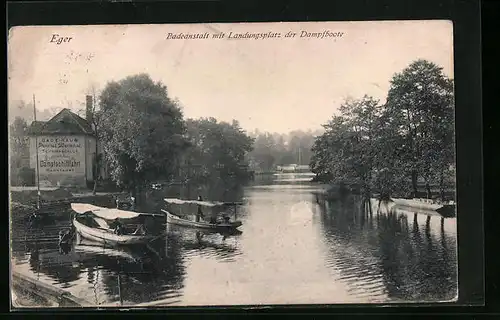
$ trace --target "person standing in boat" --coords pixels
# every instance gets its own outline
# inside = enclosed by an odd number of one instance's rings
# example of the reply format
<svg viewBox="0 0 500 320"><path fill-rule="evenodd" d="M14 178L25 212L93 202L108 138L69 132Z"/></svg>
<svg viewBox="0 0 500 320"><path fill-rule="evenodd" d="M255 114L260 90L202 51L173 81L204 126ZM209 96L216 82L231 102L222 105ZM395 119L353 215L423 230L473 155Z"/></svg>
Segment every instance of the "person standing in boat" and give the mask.
<svg viewBox="0 0 500 320"><path fill-rule="evenodd" d="M196 217L196 222L199 222L200 221L200 217L203 218L204 218L204 215L202 211L202 207L199 203L198 205ZM197 199L197 201L203 201L201 195L199 195Z"/></svg>
<svg viewBox="0 0 500 320"><path fill-rule="evenodd" d="M130 194L130 205L129 210L131 211L135 211L136 207L136 199L133 194Z"/></svg>

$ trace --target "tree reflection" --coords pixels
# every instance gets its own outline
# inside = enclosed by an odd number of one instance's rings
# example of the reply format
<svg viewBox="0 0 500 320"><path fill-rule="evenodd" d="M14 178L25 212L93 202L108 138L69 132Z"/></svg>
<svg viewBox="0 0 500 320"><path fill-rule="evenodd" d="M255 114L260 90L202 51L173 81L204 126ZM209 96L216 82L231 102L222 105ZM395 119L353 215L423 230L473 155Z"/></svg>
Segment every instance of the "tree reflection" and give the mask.
<svg viewBox="0 0 500 320"><path fill-rule="evenodd" d="M335 262L331 265L340 270L347 282L354 286L367 286L369 281L362 283L366 277L367 270L373 274L373 278L381 277L385 288L385 292L391 299L418 300L425 300L430 301L451 299L455 296L457 287L456 260L456 246L454 236L446 234L442 226L438 235L431 227L432 221L441 224L440 217L429 218L417 214L413 216L413 222L411 228L407 214L394 210L377 215L375 220L366 212L360 212L353 204L358 203L354 197L349 200L336 204L329 203L328 210L322 210L322 221L327 239ZM421 234L419 222L425 220L423 227L424 235ZM378 261L370 264L366 261Z"/></svg>
<svg viewBox="0 0 500 320"><path fill-rule="evenodd" d="M23 226L13 227L13 255L22 258L29 255L29 264L33 273L46 275L63 286L75 285L82 276L95 303L114 302L122 300L124 304L136 304L158 300L173 299L179 295L184 285L186 252L195 248L223 259L239 254L239 249L228 242L238 234L211 234L199 233L197 237L189 231L167 229L167 235L146 246L115 248L106 248L96 244L88 245L76 240L72 246L58 246L59 231L70 226L70 213L68 210L67 219L27 231ZM212 183L216 187L200 186L172 186L163 190L152 190L145 195L150 199L141 203L143 207L138 209L156 213L166 206L163 199L167 197L188 198L200 195L205 199L232 202L240 202L244 196L242 186L236 181L226 180ZM89 198L87 202L103 206L112 207L112 201L106 199L101 202ZM165 223L158 223L157 228L165 228Z"/></svg>
<svg viewBox="0 0 500 320"><path fill-rule="evenodd" d="M102 280L106 294L111 297L119 297L127 303L136 304L161 299L164 293L170 291L179 291L183 286L184 268L179 244L176 238L168 234L168 248L161 250L161 244L156 244L155 253L150 252L135 261L130 261L119 259L101 259L96 262L108 271L103 273ZM163 256L155 256L155 254L162 252L167 253ZM118 276L120 276L121 288L118 285Z"/></svg>
<svg viewBox="0 0 500 320"><path fill-rule="evenodd" d="M13 256L18 255L22 252L29 255L29 265L32 271L37 275L40 273L48 276L61 284L66 285L78 279L80 273L79 269L73 266L74 258L71 253L71 248L65 247L60 247L58 244L59 230L67 227L67 221L59 221L54 224L46 225L42 228L23 229L21 225L13 226L12 231L13 239L12 243L22 243L24 246L12 246Z"/></svg>
<svg viewBox="0 0 500 320"><path fill-rule="evenodd" d="M180 231L182 247L188 256L192 252L196 252L197 255L202 255L214 257L222 261L229 261L233 258L241 254L238 244L238 238L241 234L241 232L230 232L232 233L222 232L198 231L192 229L179 227L178 230ZM232 239L231 243L228 243L227 239Z"/></svg>

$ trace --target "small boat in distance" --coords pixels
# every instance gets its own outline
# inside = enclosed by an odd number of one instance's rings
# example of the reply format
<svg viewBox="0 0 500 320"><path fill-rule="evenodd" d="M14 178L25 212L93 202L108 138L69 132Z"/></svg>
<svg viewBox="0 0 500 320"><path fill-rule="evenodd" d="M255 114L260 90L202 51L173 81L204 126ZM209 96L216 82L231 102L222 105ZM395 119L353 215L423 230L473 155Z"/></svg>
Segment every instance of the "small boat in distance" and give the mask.
<svg viewBox="0 0 500 320"><path fill-rule="evenodd" d="M126 225L135 225L137 228L136 220L142 216L159 216L164 217L164 215L153 214L149 213L141 213L111 208L105 208L83 203L72 203L70 207L77 213L73 219L73 224L77 232L84 238L101 243L112 245L129 245L146 243L158 238L158 235L154 235L142 234L134 232L125 232L121 234L117 234L110 224L118 219Z"/></svg>

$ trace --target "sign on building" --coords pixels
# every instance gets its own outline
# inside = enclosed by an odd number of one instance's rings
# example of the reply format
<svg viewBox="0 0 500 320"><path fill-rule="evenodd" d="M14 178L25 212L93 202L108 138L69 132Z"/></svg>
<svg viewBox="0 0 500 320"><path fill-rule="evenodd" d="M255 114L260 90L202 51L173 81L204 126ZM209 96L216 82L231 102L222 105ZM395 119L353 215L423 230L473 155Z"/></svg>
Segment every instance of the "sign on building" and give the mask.
<svg viewBox="0 0 500 320"><path fill-rule="evenodd" d="M38 142L38 159L39 163L38 167L40 175L40 182L44 180L61 184L68 180L85 180L85 138L82 136L41 136L37 138Z"/></svg>

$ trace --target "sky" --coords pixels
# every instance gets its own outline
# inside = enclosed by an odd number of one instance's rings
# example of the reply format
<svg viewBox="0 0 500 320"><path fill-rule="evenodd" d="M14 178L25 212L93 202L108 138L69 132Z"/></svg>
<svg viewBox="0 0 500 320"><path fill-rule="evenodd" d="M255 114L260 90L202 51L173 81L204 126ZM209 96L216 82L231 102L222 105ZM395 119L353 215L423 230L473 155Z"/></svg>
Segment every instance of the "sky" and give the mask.
<svg viewBox="0 0 500 320"><path fill-rule="evenodd" d="M81 110L85 97L93 87L102 90L109 81L116 81L128 76L140 73L148 73L154 81L160 81L167 86L169 96L180 100L185 118L214 117L221 121L238 120L244 129L284 133L294 130L317 130L333 116L345 98L361 98L366 93L384 102L392 75L401 71L416 59L426 59L439 65L448 77L453 78L453 42L451 21L429 21L327 22L210 24L131 25L99 26L53 26L19 27L10 30L8 46L8 84L9 106L20 100L30 102L35 97L37 110L47 110L68 107L75 111ZM240 39L228 38L229 31L234 34L249 33L281 33L282 38L252 39ZM208 39L166 39L168 34L210 34ZM343 33L340 37L326 37L322 38L300 37L303 31L309 33ZM72 37L70 41L57 44L55 34L61 37ZM223 31L226 37L215 40L212 35ZM296 37L284 37L289 32L296 33Z"/></svg>

